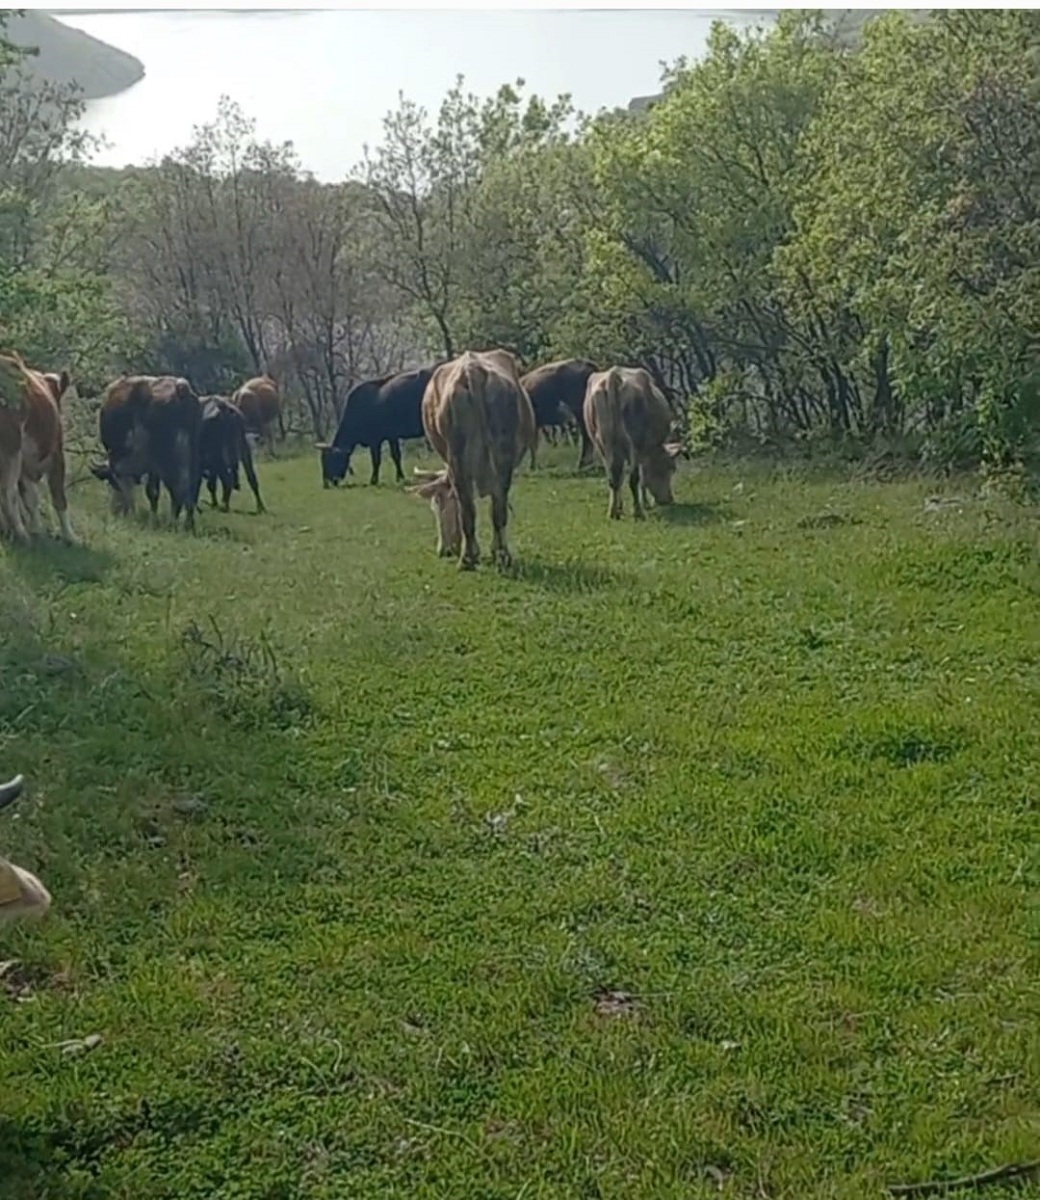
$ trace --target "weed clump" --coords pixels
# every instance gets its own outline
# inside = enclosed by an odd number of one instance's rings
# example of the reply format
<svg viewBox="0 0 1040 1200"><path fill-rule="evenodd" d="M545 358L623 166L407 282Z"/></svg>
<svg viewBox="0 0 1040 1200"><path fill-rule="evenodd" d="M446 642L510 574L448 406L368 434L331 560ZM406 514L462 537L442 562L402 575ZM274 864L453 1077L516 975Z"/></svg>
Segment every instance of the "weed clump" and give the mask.
<svg viewBox="0 0 1040 1200"><path fill-rule="evenodd" d="M180 649L190 677L222 716L239 729L251 731L270 726L283 730L308 723L315 715L314 704L302 681L283 669L265 632L253 637L224 633L214 616L209 616L204 627L192 619L180 634Z"/></svg>

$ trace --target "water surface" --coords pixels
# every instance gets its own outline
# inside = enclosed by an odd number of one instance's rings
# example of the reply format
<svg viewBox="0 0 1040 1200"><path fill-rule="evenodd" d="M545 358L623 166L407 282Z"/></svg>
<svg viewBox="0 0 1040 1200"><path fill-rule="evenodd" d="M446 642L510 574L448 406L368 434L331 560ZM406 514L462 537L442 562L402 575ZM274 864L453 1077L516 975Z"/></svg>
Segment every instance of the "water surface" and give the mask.
<svg viewBox="0 0 1040 1200"><path fill-rule="evenodd" d="M230 94L255 121L260 138L293 141L305 167L324 180L340 180L361 157L363 145L380 141L382 117L397 104L399 91L434 112L458 73L464 74L467 88L484 97L520 76L529 90L550 98L569 91L577 107L589 113L659 91L661 62L701 55L713 20L720 17L740 26L769 19L756 13L725 10L517 10L170 11L62 14L61 20L137 56L145 65L145 78L122 94L90 103L83 125L112 143L94 161L113 166L144 162L190 141L193 125L213 120L221 93Z"/></svg>

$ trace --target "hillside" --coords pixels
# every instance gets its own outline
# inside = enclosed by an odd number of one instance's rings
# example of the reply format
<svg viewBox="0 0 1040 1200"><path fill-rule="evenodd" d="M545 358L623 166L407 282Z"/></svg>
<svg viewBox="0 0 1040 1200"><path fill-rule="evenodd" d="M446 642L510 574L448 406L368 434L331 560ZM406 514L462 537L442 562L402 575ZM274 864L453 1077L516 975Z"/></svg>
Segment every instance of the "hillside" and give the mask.
<svg viewBox="0 0 1040 1200"><path fill-rule="evenodd" d="M85 99L98 99L122 92L140 80L144 74L144 66L137 58L81 31L65 25L46 13L31 11L19 16L10 16L7 27L7 36L17 46L38 48L39 53L27 60L28 69L39 79L58 84L77 83Z"/></svg>
<svg viewBox="0 0 1040 1200"><path fill-rule="evenodd" d="M858 43L864 26L869 19L891 10L869 10L837 9L829 13L833 34L837 41L848 46L854 46ZM636 97L628 103L628 110L632 112L642 112L662 97L663 93ZM746 11L742 15L759 17L762 25L769 26L780 10L755 10L754 12ZM918 22L926 20L931 10L923 9L904 10L911 21Z"/></svg>

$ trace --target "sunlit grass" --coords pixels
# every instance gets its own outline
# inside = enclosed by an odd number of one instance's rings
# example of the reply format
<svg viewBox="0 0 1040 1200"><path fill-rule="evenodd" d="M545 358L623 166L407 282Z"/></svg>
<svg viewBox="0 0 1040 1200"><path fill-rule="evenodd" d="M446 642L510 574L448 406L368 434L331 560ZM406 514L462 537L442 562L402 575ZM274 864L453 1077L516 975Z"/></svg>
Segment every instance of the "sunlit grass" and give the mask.
<svg viewBox="0 0 1040 1200"><path fill-rule="evenodd" d="M794 1197L876 1197L887 1182L954 1176L1037 1155L1039 1054L1035 908L1040 770L1040 589L1035 512L993 507L963 483L856 484L685 467L675 508L643 523L607 521L604 477L573 478L570 449L545 455L557 465L517 478L510 532L517 570L462 573L434 556L434 517L423 502L388 483L323 492L313 460L259 463L267 517L238 493L230 516L205 511L197 538L106 515L102 488L73 488L73 517L89 548L0 551L0 773L24 772L32 790L0 830L5 851L40 872L55 896L44 924L0 929L0 960L20 960L0 981L0 1195L6 1200L456 1197ZM98 1032L95 1050L65 1055L54 1043ZM923 500L940 489L967 499L927 512Z"/></svg>

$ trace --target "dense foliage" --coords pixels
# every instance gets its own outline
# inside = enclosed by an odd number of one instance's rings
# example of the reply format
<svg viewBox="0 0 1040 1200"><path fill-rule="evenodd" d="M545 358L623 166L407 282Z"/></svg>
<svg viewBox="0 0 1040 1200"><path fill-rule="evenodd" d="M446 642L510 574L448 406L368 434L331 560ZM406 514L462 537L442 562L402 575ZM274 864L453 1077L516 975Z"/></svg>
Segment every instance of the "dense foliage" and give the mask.
<svg viewBox="0 0 1040 1200"><path fill-rule="evenodd" d="M644 364L688 411L691 435L704 444L744 448L836 439L847 447L896 449L943 465L985 464L988 470L1014 474L1034 465L1040 401L1036 331L1040 324L1040 15L1028 10L938 11L924 24L893 11L868 23L854 49L833 38L820 14L785 12L772 30L739 34L719 22L702 61L668 70L664 97L646 112L576 115L567 99L524 98L522 80L481 102L458 81L432 116L403 98L350 181L318 184L302 169L292 146L261 143L250 120L229 100L188 146L149 167L121 173L84 169L89 147L74 130L75 98L32 99L18 84L18 65L4 59L0 104L0 149L0 304L5 338L42 361L67 363L91 387L125 364L187 373L201 390L225 389L244 373L266 367L285 380L309 429L325 433L350 385L362 376L492 342L513 348L529 363L569 354Z"/></svg>

